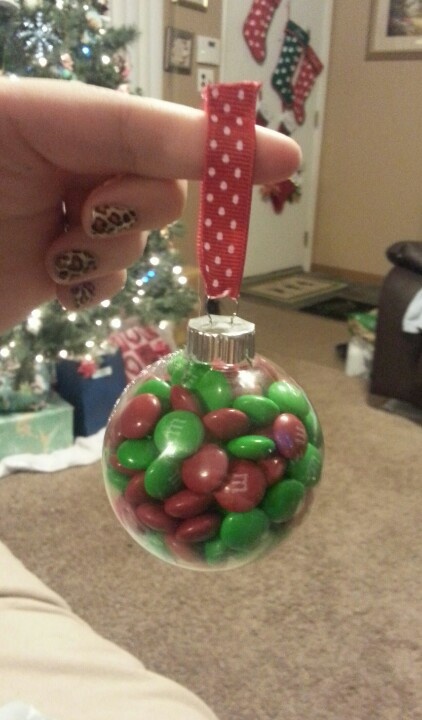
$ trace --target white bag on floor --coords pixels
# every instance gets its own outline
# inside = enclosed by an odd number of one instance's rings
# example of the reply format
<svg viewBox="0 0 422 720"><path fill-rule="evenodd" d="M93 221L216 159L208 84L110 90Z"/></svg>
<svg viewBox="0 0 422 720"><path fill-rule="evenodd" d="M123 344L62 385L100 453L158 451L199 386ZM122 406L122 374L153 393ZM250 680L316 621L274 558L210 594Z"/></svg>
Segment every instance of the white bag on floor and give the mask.
<svg viewBox="0 0 422 720"><path fill-rule="evenodd" d="M369 377L371 370L374 352L374 346L370 343L360 337L356 336L349 341L347 351L345 371L347 376L360 376L365 378Z"/></svg>

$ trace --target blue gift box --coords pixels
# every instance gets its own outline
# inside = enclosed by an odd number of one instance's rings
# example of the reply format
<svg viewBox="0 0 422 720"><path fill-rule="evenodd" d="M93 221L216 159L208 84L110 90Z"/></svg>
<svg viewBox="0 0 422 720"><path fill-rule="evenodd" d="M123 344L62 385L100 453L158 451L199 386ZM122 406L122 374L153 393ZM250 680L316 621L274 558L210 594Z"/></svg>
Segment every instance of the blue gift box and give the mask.
<svg viewBox="0 0 422 720"><path fill-rule="evenodd" d="M106 426L111 410L127 384L123 360L120 350L112 353L103 355L95 361L96 368L88 378L81 370L81 361L64 359L56 362L57 384L56 389L60 396L74 407L74 436L90 436Z"/></svg>

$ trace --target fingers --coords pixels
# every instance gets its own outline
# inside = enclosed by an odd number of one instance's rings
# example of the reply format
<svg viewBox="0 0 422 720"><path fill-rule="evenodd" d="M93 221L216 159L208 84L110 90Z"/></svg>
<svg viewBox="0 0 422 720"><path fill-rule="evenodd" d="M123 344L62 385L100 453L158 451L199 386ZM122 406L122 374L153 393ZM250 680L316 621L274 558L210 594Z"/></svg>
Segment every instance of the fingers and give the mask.
<svg viewBox="0 0 422 720"><path fill-rule="evenodd" d="M88 237L81 228L76 228L61 236L51 244L47 251L45 261L47 272L56 284L67 285L110 274L117 270L121 270L133 264L143 252L145 241L144 237L139 233L132 233L126 234L122 237L109 242L99 239Z"/></svg>
<svg viewBox="0 0 422 720"><path fill-rule="evenodd" d="M78 309L95 304L110 297L121 289L125 276L121 271L133 264L143 252L146 237L139 231L153 227L160 227L180 216L183 209L186 193L185 183L181 181L150 180L132 176L126 177L119 176L95 188L85 200L83 189L71 189L66 199L67 221L69 225L79 222L82 215L82 226L78 224L60 236L48 247L45 258L45 266L56 287L56 296L66 309Z"/></svg>
<svg viewBox="0 0 422 720"><path fill-rule="evenodd" d="M82 211L82 224L88 234L94 236L111 236L134 229L143 230L156 227L161 227L181 216L186 198L186 182L174 180L152 180L131 176L124 178L115 178L94 189L85 201Z"/></svg>
<svg viewBox="0 0 422 720"><path fill-rule="evenodd" d="M106 276L86 280L69 286L61 285L57 285L56 296L61 305L67 310L81 310L88 306L95 305L114 296L124 287L126 280L126 271L122 270L110 274Z"/></svg>
<svg viewBox="0 0 422 720"><path fill-rule="evenodd" d="M127 274L125 268L131 266L143 252L147 235L137 232L128 233L111 241L87 236L81 226L69 231L53 242L46 253L45 262L47 273L54 282L56 297L65 309L79 310L113 297L125 284Z"/></svg>
<svg viewBox="0 0 422 720"><path fill-rule="evenodd" d="M112 175L122 173L169 179L181 178L201 180L205 153L206 119L204 112L181 105L127 95L77 82L65 83L61 81L20 79L14 82L7 79L0 79L0 104L4 105L7 121L17 124L20 133L39 155L64 170L76 173ZM280 133L258 126L254 183L265 183L279 181L291 175L300 164L300 150L294 140Z"/></svg>

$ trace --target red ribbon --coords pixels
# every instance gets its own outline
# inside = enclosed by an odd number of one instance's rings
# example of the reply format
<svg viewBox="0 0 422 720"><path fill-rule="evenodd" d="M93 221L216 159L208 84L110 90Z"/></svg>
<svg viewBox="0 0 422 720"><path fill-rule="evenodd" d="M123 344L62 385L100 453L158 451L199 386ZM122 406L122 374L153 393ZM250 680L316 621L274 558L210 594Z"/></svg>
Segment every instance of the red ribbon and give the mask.
<svg viewBox="0 0 422 720"><path fill-rule="evenodd" d="M260 86L256 81L228 84L213 84L206 86L203 92L204 108L207 114L208 124L204 175L201 185L201 194L197 240L197 249L199 264L208 298L228 297L237 300L240 292L246 252L252 194L252 184L255 155L255 125L257 97Z"/></svg>

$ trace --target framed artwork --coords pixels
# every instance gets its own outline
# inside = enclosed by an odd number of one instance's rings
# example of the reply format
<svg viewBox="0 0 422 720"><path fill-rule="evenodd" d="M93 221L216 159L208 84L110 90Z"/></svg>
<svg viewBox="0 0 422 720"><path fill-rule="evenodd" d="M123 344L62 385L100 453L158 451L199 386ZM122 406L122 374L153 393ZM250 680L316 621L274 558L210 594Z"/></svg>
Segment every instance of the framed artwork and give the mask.
<svg viewBox="0 0 422 720"><path fill-rule="evenodd" d="M368 54L368 59L422 59L422 0L372 0L371 15L369 31Z"/></svg>
<svg viewBox="0 0 422 720"><path fill-rule="evenodd" d="M168 72L173 72L185 74L191 74L192 66L193 44L194 35L190 32L182 30L170 26L166 28L164 55L164 70Z"/></svg>
<svg viewBox="0 0 422 720"><path fill-rule="evenodd" d="M208 0L172 0L172 3L178 4L178 5L197 10L206 11L208 7Z"/></svg>

